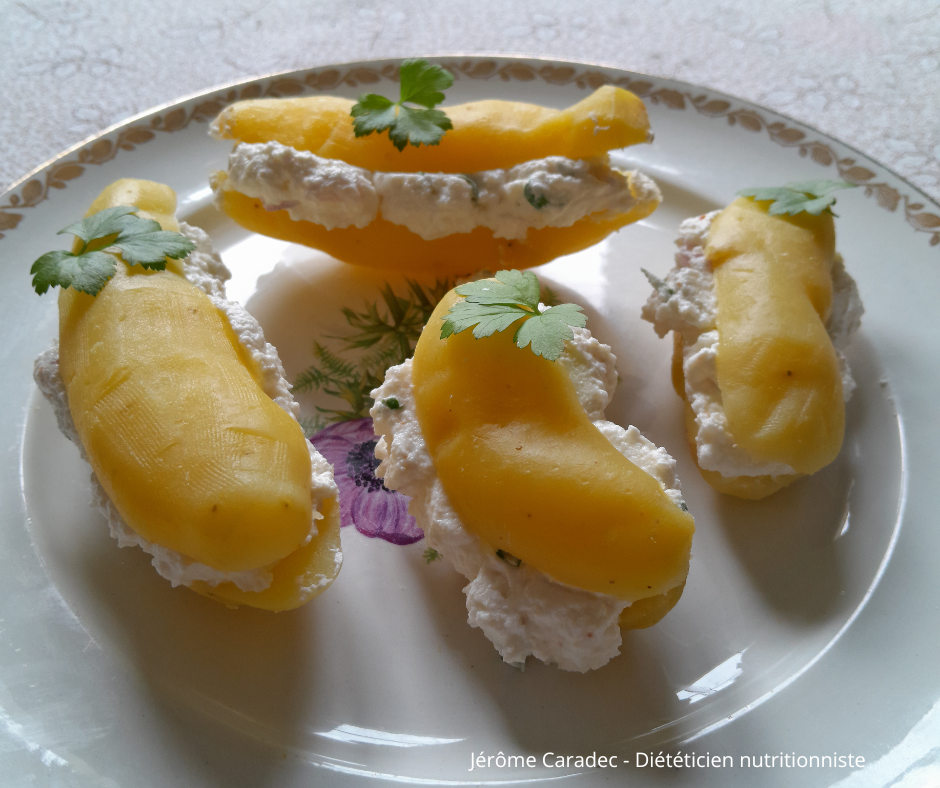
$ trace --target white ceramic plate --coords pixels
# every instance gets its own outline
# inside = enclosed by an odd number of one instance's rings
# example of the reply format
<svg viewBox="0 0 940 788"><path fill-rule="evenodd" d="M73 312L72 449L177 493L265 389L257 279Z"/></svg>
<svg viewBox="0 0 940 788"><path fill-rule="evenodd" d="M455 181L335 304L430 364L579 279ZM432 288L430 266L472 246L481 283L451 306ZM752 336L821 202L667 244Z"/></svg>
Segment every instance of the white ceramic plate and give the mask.
<svg viewBox="0 0 940 788"><path fill-rule="evenodd" d="M538 272L562 297L584 303L593 333L614 347L622 382L607 417L639 428L678 458L683 490L697 525L689 583L678 607L653 629L625 634L622 655L600 670L582 676L530 661L524 673L503 664L479 630L467 626L461 579L444 561L425 564L423 542L400 546L344 528L345 567L332 589L306 607L286 615L227 609L158 578L141 551L118 549L91 503L88 469L60 433L31 379L32 360L56 335L55 296L36 297L27 273L33 258L62 242L54 232L80 217L99 190L120 176L168 182L180 196L180 215L210 232L236 276L229 291L259 318L293 379L314 363L316 341L362 372L362 353L349 348L356 321L392 322L381 291L387 285L414 310L418 302L403 277L353 269L307 249L249 235L213 209L206 176L222 165L229 145L208 139L206 122L226 103L245 97L394 90L392 62L345 65L245 82L147 113L65 153L0 197L3 356L0 563L0 773L5 784L100 786L355 784L383 780L436 784L530 781L580 775L578 784L695 785L936 785L940 736L940 582L936 495L940 351L933 328L940 285L940 208L894 174L835 140L764 109L687 84L586 65L492 58L449 60L458 80L448 94L450 103L493 97L566 107L605 81L623 85L645 97L656 143L627 150L625 157L658 180L666 198L656 214L590 250L550 263ZM859 386L848 408L844 449L835 464L760 503L720 497L701 480L685 447L681 406L669 383L670 345L638 318L648 289L640 265L662 274L672 265L672 239L682 218L724 205L743 187L841 175L865 187L839 195L839 246L863 296L867 314L848 355ZM730 756L735 766L666 769L644 764L642 753L676 752ZM866 768L741 764L764 755L865 757ZM615 756L618 770L545 766L546 754ZM536 766L470 769L472 753L535 756ZM350 405L321 391L301 396L306 415ZM375 303L375 317L351 318L341 307L365 313Z"/></svg>

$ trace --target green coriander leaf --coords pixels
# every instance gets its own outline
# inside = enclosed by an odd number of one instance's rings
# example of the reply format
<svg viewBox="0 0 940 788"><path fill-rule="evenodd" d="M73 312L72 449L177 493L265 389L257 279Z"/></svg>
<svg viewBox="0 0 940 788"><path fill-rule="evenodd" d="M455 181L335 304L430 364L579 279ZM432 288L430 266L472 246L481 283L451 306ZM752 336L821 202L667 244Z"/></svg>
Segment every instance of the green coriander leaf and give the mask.
<svg viewBox="0 0 940 788"><path fill-rule="evenodd" d="M833 196L825 196L809 200L804 197L801 201L780 201L770 207L769 212L772 215L778 215L783 214L796 215L802 212L808 213L812 215L818 215L836 203L836 198Z"/></svg>
<svg viewBox="0 0 940 788"><path fill-rule="evenodd" d="M438 558L439 558L440 554L435 549L431 548L427 548L423 553L423 557L427 564L429 564Z"/></svg>
<svg viewBox="0 0 940 788"><path fill-rule="evenodd" d="M786 188L816 196L823 196L835 191L856 187L856 185L842 180L835 180L822 179L802 182L792 182L785 184Z"/></svg>
<svg viewBox="0 0 940 788"><path fill-rule="evenodd" d="M783 187L755 188L740 190L738 195L761 201L773 201L768 210L769 215L796 215L803 212L818 216L827 209L831 213L831 206L837 202L832 192L847 188L854 188L856 185L844 181L816 180L817 181L792 182Z"/></svg>
<svg viewBox="0 0 940 788"><path fill-rule="evenodd" d="M531 186L531 182L527 182L523 190L523 194L525 198L535 209L540 210L548 204L548 200L543 193L535 194Z"/></svg>
<svg viewBox="0 0 940 788"><path fill-rule="evenodd" d="M126 262L132 265L139 264L146 268L157 270L165 270L166 258L177 259L184 257L195 249L195 245L184 236L177 232L159 230L159 223L154 222L158 230L134 235L125 239L119 236L112 246L120 249L122 256Z"/></svg>
<svg viewBox="0 0 940 788"><path fill-rule="evenodd" d="M441 340L474 326L473 336L478 339L503 331L520 319L524 321L518 328L512 340L521 348L530 347L535 354L553 361L563 352L565 340L573 337L572 326L584 327L586 319L580 306L569 304L555 305L543 312L538 312L539 292L538 279L531 271L498 271L494 279L481 280L459 286L455 291L466 299L455 303L448 312L441 329Z"/></svg>
<svg viewBox="0 0 940 788"><path fill-rule="evenodd" d="M65 228L60 233L70 233L82 240L82 251L76 254L63 250L47 253L36 260L31 267L32 283L37 293L42 295L51 287L70 287L95 296L114 274L117 254L121 254L129 265L139 264L148 269L165 270L167 257L177 259L185 256L195 250L195 245L180 233L162 230L158 222L135 215L139 209L133 206L116 206L99 212ZM107 251L99 249L107 244ZM90 249L91 244L100 247Z"/></svg>
<svg viewBox="0 0 940 788"><path fill-rule="evenodd" d="M796 215L804 211L806 205L809 201L806 196L800 193L790 192L789 196L785 196L777 200L770 205L768 212L771 215ZM835 202L835 198L823 198L824 200L828 199L827 205Z"/></svg>
<svg viewBox="0 0 940 788"><path fill-rule="evenodd" d="M675 290L671 287L666 282L645 269L641 268L641 270L651 285L659 294L664 300L668 300L668 297L675 295Z"/></svg>
<svg viewBox="0 0 940 788"><path fill-rule="evenodd" d="M454 80L453 75L441 67L420 59L404 60L400 67L400 97L398 103L377 94L363 94L351 110L355 136L359 137L388 130L390 139L398 150L402 151L406 145L437 145L446 131L452 129L452 123L443 111L433 108L445 98L442 91L452 86ZM424 108L417 108L406 104L416 104Z"/></svg>
<svg viewBox="0 0 940 788"><path fill-rule="evenodd" d="M116 260L113 255L100 251L91 251L79 256L66 258L60 263L59 272L61 286L70 287L90 295L96 295L114 274Z"/></svg>
<svg viewBox="0 0 940 788"><path fill-rule="evenodd" d="M493 279L484 279L462 285L456 288L458 295L464 296L469 302L481 304L520 304L528 307L534 312L538 307L540 291L538 279L531 271L508 270L498 272Z"/></svg>
<svg viewBox="0 0 940 788"><path fill-rule="evenodd" d="M444 339L448 338L455 333L461 333L456 331L456 327L450 319L445 319L442 324L440 338Z"/></svg>
<svg viewBox="0 0 940 788"><path fill-rule="evenodd" d="M399 72L401 88L401 102L407 101L421 105L428 108L433 108L444 100L443 90L450 88L454 82L454 77L450 72L440 66L432 65L422 59L410 59L402 62Z"/></svg>
<svg viewBox="0 0 940 788"><path fill-rule="evenodd" d="M427 145L438 145L443 136L444 132L453 128L451 121L443 111L435 109L415 109L403 105L398 108L398 115L396 120L389 128L389 136L396 148L401 152L408 143L414 146Z"/></svg>
<svg viewBox="0 0 940 788"><path fill-rule="evenodd" d="M31 267L30 272L33 276L32 283L37 293L42 296L50 287L56 287L59 283L59 274L60 266L66 258L73 257L72 253L65 250L57 250L45 254L36 260Z"/></svg>
<svg viewBox="0 0 940 788"><path fill-rule="evenodd" d="M571 326L585 327L586 318L580 306L573 304L563 304L551 308L542 313L527 320L519 327L514 337L514 341L519 348L524 348L531 343L531 349L535 354L554 361L563 353L565 340L574 338Z"/></svg>
<svg viewBox="0 0 940 788"><path fill-rule="evenodd" d="M385 398L382 402L385 406L391 410L395 410L400 408L401 406L396 397Z"/></svg>
<svg viewBox="0 0 940 788"><path fill-rule="evenodd" d="M764 188L757 188L743 189L737 192L738 196L750 197L759 201L785 199L793 196L793 191L782 187L766 187Z"/></svg>
<svg viewBox="0 0 940 788"><path fill-rule="evenodd" d="M442 339L454 333L458 333L475 326L473 334L478 339L506 329L514 322L533 313L518 306L507 304L480 304L463 301L455 304L447 314L447 319L442 329Z"/></svg>
<svg viewBox="0 0 940 788"><path fill-rule="evenodd" d="M33 285L39 295L44 294L50 286L70 287L95 296L114 274L116 260L113 255L99 251L93 251L78 255L62 250L45 254L35 261L30 271L34 274Z"/></svg>
<svg viewBox="0 0 940 788"><path fill-rule="evenodd" d="M358 103L353 106L351 113L354 119L354 136L359 137L366 136L374 132L380 132L386 130L395 123L397 116L397 105L385 97L374 94L366 94L361 96Z"/></svg>
<svg viewBox="0 0 940 788"><path fill-rule="evenodd" d="M143 235L150 233L163 231L160 224L154 220L141 217L132 214L122 217L122 222L123 225L119 234L114 243L118 244L125 239Z"/></svg>
<svg viewBox="0 0 940 788"><path fill-rule="evenodd" d="M59 231L58 234L71 234L77 236L86 244L93 240L103 238L109 235L120 233L124 227L123 217L133 213L138 209L133 206L116 206L98 212Z"/></svg>

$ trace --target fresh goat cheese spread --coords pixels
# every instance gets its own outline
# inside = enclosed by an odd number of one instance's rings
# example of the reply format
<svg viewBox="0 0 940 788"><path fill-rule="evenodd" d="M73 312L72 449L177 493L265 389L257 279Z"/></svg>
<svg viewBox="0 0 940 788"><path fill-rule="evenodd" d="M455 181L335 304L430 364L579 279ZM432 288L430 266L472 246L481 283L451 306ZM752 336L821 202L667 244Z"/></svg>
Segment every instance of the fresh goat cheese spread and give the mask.
<svg viewBox="0 0 940 788"><path fill-rule="evenodd" d="M412 365L411 360L387 370L384 384L371 393L377 402L371 411L379 440L374 453L382 461L377 470L387 486L411 497L410 510L424 530L428 545L445 557L471 582L465 588L469 625L481 628L506 662L522 665L529 654L567 670L582 672L601 667L618 654L622 641L618 617L631 601L571 587L524 563L517 565L501 558L477 536L465 529L439 481L415 412ZM565 343L565 351L556 363L562 363L574 384L581 404L598 429L622 455L658 480L675 505L683 505L673 457L641 435L636 427L623 428L604 419L604 411L617 384L616 360L609 347L600 343L585 329L573 328L574 338ZM393 410L382 403L393 396L401 406Z"/></svg>
<svg viewBox="0 0 940 788"><path fill-rule="evenodd" d="M477 227L489 228L497 238L524 239L529 228L566 227L591 214L602 220L624 213L659 192L652 180L640 174L624 172L611 166L606 157L589 160L573 160L557 156L531 161L509 168L466 174L438 173L376 173L333 159L327 159L274 142L238 144L229 156L228 176L222 187L260 200L268 210L287 210L291 219L309 221L331 229L353 226L363 228L379 217L405 227L427 241L473 230Z"/></svg>
<svg viewBox="0 0 940 788"><path fill-rule="evenodd" d="M711 222L719 212L713 212L685 220L680 226L674 267L663 280L653 280L654 290L642 310L642 317L652 323L658 335L663 338L669 331L678 331L683 337L683 366L687 399L695 415L698 428L696 439L699 466L705 470L716 471L727 477L794 474L794 470L784 463L759 462L737 445L728 430L717 375L718 334L717 327L717 300L712 269L705 255L705 247ZM864 311L855 281L846 271L841 256L836 255L832 271L833 293L831 313L826 328L835 348L842 376L844 399L848 401L856 386L843 351L858 328Z"/></svg>
<svg viewBox="0 0 940 788"><path fill-rule="evenodd" d="M299 406L294 400L276 349L264 340L263 332L256 320L239 305L225 299L225 283L231 275L204 232L182 222L180 232L195 244L197 249L181 262L187 279L206 293L215 307L226 316L239 342L256 365L264 392L295 420L299 418ZM121 547L137 546L152 556L152 566L174 586L203 581L212 586L231 581L243 592L260 592L269 587L273 578L270 568L225 573L192 561L179 553L144 540L124 520L108 496L93 472L91 478L95 502L108 521L110 532ZM74 425L68 403L66 388L60 374L57 344L37 357L34 367L34 378L40 390L53 406L60 431L77 446L84 460L85 452ZM310 532L305 543L317 535L316 520L323 517L318 510L324 500L339 495L330 465L307 440L312 466L311 487L314 506Z"/></svg>

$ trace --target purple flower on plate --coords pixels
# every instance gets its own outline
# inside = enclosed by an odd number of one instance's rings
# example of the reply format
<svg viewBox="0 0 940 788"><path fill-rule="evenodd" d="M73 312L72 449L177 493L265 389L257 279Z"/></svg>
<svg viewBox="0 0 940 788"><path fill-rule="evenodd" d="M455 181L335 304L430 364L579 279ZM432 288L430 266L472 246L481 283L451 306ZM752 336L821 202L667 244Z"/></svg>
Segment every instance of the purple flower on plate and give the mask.
<svg viewBox="0 0 940 788"><path fill-rule="evenodd" d="M377 442L371 417L329 425L310 439L317 449L334 467L334 475L340 492L341 526L354 525L359 532L369 537L377 537L398 545L412 544L422 539L423 533L407 510L409 498L397 492L388 490L375 474L379 461L373 454Z"/></svg>

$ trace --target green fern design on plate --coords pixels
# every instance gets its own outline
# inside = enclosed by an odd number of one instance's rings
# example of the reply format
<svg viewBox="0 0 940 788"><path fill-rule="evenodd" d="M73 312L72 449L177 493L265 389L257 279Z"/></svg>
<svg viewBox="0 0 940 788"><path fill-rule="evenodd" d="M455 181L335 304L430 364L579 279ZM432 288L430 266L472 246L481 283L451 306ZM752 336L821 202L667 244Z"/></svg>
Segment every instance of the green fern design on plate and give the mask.
<svg viewBox="0 0 940 788"><path fill-rule="evenodd" d="M547 307L551 307L556 306L562 303L560 299L551 287L547 285L542 285L540 293L540 301Z"/></svg>
<svg viewBox="0 0 940 788"><path fill-rule="evenodd" d="M402 363L410 357L423 328L438 302L453 287L449 280L438 281L432 286L424 286L413 280L406 280L408 287L407 297L397 295L387 281L380 291L381 301L367 302L361 312L344 306L342 312L351 330L350 334L323 338L340 341L341 347L334 351L317 341L313 346L314 363L298 375L291 388L295 394L318 391L345 403L334 408L316 407L318 414L315 418L305 418L302 423L306 434L311 435L331 423L365 418L373 404L370 392L381 384L389 367ZM350 360L349 355L357 351L356 357Z"/></svg>
<svg viewBox="0 0 940 788"><path fill-rule="evenodd" d="M323 418L320 413L312 417L300 416L299 421L300 425L303 430L304 434L308 439L312 437L318 432L328 426L328 422Z"/></svg>

